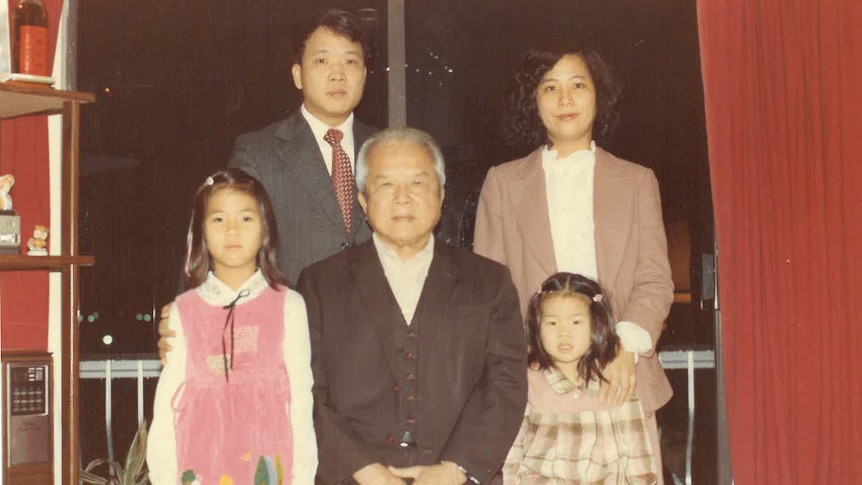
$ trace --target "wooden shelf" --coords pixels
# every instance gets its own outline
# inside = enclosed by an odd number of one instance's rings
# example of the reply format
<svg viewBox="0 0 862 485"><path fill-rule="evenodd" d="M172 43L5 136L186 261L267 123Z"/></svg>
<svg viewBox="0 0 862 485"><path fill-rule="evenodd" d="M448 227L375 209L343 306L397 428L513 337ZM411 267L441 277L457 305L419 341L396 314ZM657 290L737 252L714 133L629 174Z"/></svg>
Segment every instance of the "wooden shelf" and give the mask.
<svg viewBox="0 0 862 485"><path fill-rule="evenodd" d="M0 84L0 118L4 119L37 114L54 114L61 113L67 101L77 101L83 103L95 102L95 95L88 93L56 90L50 87L31 83L8 82Z"/></svg>
<svg viewBox="0 0 862 485"><path fill-rule="evenodd" d="M78 315L79 293L79 267L94 265L94 256L82 256L78 254L79 222L79 162L80 104L94 102L96 97L92 94L57 90L43 85L13 82L0 83L0 119L56 113L63 115L63 140L59 213L51 216L60 218L60 254L52 256L34 256L8 255L0 256L0 271L12 271L25 270L60 272L60 300L61 348L60 353L62 390L60 396L62 404L60 440L62 444L61 459L61 470L56 471L64 484L78 484L79 436L79 328Z"/></svg>
<svg viewBox="0 0 862 485"><path fill-rule="evenodd" d="M0 270L5 271L34 270L60 271L70 265L85 266L92 266L95 262L95 257L91 256L37 256L15 255L0 255Z"/></svg>

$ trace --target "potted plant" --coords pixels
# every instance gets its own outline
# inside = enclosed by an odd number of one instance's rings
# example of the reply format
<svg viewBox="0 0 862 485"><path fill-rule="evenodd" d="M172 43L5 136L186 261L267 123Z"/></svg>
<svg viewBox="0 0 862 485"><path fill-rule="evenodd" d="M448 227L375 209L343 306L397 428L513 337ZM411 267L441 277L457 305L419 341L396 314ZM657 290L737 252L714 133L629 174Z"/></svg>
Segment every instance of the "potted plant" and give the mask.
<svg viewBox="0 0 862 485"><path fill-rule="evenodd" d="M147 423L145 419L141 424L133 439L123 465L115 460L101 458L91 461L85 468L79 472L79 479L86 484L99 485L148 485L148 474L145 464L147 436ZM94 473L98 468L106 468L108 475L104 476Z"/></svg>

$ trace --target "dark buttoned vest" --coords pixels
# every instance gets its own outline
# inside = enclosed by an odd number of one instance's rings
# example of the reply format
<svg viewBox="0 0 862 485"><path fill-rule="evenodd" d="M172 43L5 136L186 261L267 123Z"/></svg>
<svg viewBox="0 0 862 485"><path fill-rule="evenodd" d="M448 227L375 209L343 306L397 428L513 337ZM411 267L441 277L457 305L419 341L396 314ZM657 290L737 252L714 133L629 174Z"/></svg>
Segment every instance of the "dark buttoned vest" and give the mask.
<svg viewBox="0 0 862 485"><path fill-rule="evenodd" d="M411 459L414 454L417 441L416 418L418 411L418 400L421 398L418 394L417 380L418 372L418 341L421 322L416 313L410 326L406 325L404 318L393 319L393 331L395 347L400 350L398 375L396 377L393 389L398 399L398 425L401 432L397 438L397 444L408 452Z"/></svg>

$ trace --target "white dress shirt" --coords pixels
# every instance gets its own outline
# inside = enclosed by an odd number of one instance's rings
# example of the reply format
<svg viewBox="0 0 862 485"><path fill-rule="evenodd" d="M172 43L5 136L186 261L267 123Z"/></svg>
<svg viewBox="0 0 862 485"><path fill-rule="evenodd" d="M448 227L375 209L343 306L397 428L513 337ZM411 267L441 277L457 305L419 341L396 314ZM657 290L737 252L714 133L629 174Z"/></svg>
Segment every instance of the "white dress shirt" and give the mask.
<svg viewBox="0 0 862 485"><path fill-rule="evenodd" d="M545 148L542 153L542 160L545 176L548 210L555 257L558 271L580 274L598 282L597 261L595 243L594 201L595 142L591 141L590 149L577 151L563 158L559 158L556 150ZM621 321L616 324L616 331L624 348L634 354L637 363L639 353L650 351L652 342L648 332L634 323L627 321Z"/></svg>
<svg viewBox="0 0 862 485"><path fill-rule="evenodd" d="M343 133L343 137L340 143L342 148L351 160L351 169L355 176L355 148L353 128L354 116L352 112L343 123L335 127L330 127L315 117L307 110L303 104L301 108L301 113L310 126L324 160L328 172L331 177L332 171L332 167L333 151L332 146L323 139L329 129L337 129Z"/></svg>
<svg viewBox="0 0 862 485"><path fill-rule="evenodd" d="M317 467L317 448L312 416L313 411L311 359L310 342L305 302L300 294L293 290L285 289L284 318L283 357L289 377L291 402L286 404L293 429L293 447L292 484L313 485ZM171 340L172 349L160 376L154 401L153 422L148 435L147 458L150 482L155 485L179 483L181 473L178 469L174 420L172 401L177 390L185 379L188 342L183 331L178 308L175 303L170 307L169 328L177 333ZM232 289L219 280L211 273L203 284L195 289L207 304L222 306L231 303L239 292L248 289L250 295L236 303L240 306L256 298L269 285L259 270L237 290Z"/></svg>
<svg viewBox="0 0 862 485"><path fill-rule="evenodd" d="M407 324L411 324L433 257L434 238L432 234L427 244L420 252L408 260L404 260L383 242L378 237L376 233L372 237L379 258L383 267L384 273Z"/></svg>

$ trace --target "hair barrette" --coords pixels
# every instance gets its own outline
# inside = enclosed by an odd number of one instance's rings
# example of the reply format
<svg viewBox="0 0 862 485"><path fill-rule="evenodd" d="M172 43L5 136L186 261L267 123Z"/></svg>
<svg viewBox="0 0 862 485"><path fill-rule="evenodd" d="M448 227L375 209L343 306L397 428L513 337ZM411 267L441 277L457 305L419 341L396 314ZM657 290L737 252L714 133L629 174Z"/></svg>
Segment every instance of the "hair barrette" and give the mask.
<svg viewBox="0 0 862 485"><path fill-rule="evenodd" d="M592 299L595 302L602 302L603 300L603 295L600 293L593 296Z"/></svg>
<svg viewBox="0 0 862 485"><path fill-rule="evenodd" d="M214 180L212 176L208 176L210 177L207 177L206 182L205 180L206 185L210 185L210 186L214 184Z"/></svg>

